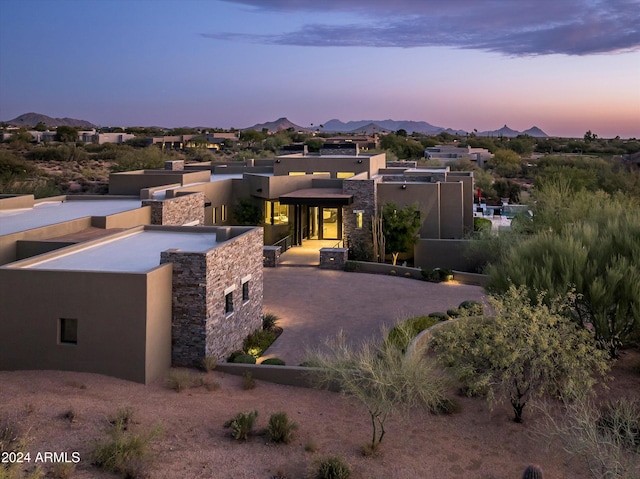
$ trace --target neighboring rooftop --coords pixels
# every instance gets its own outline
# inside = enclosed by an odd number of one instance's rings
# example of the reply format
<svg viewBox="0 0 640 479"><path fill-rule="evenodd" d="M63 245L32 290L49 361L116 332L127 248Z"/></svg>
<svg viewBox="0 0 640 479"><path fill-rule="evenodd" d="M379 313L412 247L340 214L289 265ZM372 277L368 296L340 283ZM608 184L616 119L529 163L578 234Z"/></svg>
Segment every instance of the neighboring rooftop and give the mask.
<svg viewBox="0 0 640 479"><path fill-rule="evenodd" d="M48 201L35 204L32 208L27 208L0 210L0 236L19 232L85 217L96 216L106 216L135 209L141 207L141 201L137 199L99 200Z"/></svg>
<svg viewBox="0 0 640 479"><path fill-rule="evenodd" d="M79 249L74 249L66 253L62 250L47 256L45 260L21 266L19 263L16 267L33 269L52 270L97 271L106 272L146 272L160 265L160 252L171 249L175 249L186 252L204 252L218 245L216 233L172 231L166 230L152 230L144 229L96 243Z"/></svg>

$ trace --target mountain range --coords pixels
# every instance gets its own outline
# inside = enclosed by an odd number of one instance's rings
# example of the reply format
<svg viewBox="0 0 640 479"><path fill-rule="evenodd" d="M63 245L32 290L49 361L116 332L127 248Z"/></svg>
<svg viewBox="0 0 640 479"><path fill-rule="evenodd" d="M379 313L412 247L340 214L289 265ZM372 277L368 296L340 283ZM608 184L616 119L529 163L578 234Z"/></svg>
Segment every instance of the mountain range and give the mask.
<svg viewBox="0 0 640 479"><path fill-rule="evenodd" d="M41 122L48 127L68 126L92 129L97 126L85 120L81 120L70 118L53 118L39 113L29 112L31 113L26 113L6 122L12 125L28 127L34 127Z"/></svg>
<svg viewBox="0 0 640 479"><path fill-rule="evenodd" d="M264 129L271 132L275 132L292 128L296 131L312 131L316 129L326 132L338 133L371 134L397 131L403 129L410 134L415 132L432 135L444 132L452 134L466 135L467 131L441 127L432 125L424 121L394 120L366 120L343 122L336 119L330 120L316 128L307 128L297 125L284 117L271 122L262 123L246 128L260 131ZM501 129L473 132L478 136L501 137L515 137L522 134L534 137L549 137L546 133L536 126L521 132L504 125Z"/></svg>
<svg viewBox="0 0 640 479"><path fill-rule="evenodd" d="M346 133L371 135L377 133L393 132L403 129L410 134L414 132L431 135L445 133L465 135L467 132L463 130L439 127L423 121L395 120L364 120L344 122L337 119L332 119L324 123L309 127L303 127L292 122L284 116L274 121L256 124L244 130L251 129L261 131L265 129L271 132L275 132L292 128L296 131L302 131L309 132L317 130L334 133ZM30 112L5 122L16 126L33 127L42 121L47 127L68 126L90 129L98 127L89 121L70 118L53 118L46 115ZM510 128L505 124L501 129L476 132L473 133L478 136L501 137L514 137L523 134L535 137L549 137L546 133L536 126L521 132Z"/></svg>

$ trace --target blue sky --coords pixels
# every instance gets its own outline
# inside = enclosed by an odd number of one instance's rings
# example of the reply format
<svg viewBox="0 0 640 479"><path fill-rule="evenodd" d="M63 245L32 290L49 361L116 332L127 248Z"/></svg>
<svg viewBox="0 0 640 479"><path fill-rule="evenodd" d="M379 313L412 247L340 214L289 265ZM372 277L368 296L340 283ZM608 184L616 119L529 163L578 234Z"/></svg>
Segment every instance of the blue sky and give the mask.
<svg viewBox="0 0 640 479"><path fill-rule="evenodd" d="M581 137L588 129L602 137L640 137L640 0L323 0L181 0L0 0L0 119L7 120L31 110L56 117L75 117L101 125L209 126L242 128L284 116L300 126L317 125L334 118L344 121L370 119L423 120L435 125L470 131L496 129L505 124L520 131L535 125L552 135Z"/></svg>

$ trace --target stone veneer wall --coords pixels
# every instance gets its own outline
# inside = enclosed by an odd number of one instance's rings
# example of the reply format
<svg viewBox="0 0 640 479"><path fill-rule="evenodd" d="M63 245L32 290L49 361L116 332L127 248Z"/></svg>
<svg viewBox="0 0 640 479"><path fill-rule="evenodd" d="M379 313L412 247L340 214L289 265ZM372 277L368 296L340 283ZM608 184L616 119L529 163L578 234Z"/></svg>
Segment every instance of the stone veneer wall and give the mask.
<svg viewBox="0 0 640 479"><path fill-rule="evenodd" d="M263 243L263 233L261 228L256 228L231 239L204 253L190 253L171 250L161 253L161 263L173 262L172 323L172 362L174 366L199 366L204 356L213 356L219 359L226 358L233 350L241 348L244 338L262 325L263 281L262 251ZM236 288L232 291L234 308L233 314L225 315L225 293L231 288ZM249 301L243 302L242 285L244 281L249 281Z"/></svg>
<svg viewBox="0 0 640 479"><path fill-rule="evenodd" d="M201 192L161 200L142 200L142 206L151 206L151 225L182 225L198 221L198 225L204 225L205 195Z"/></svg>
<svg viewBox="0 0 640 479"><path fill-rule="evenodd" d="M345 180L343 183L343 193L348 194L353 196L353 204L343 207L343 236L345 240L345 244L356 253L357 260L370 260L373 252L372 223L372 219L375 214L377 206L377 186L380 181L379 177L371 179L355 180ZM363 210L363 224L362 228L356 228L356 215L354 211ZM359 250L369 257L360 257Z"/></svg>
<svg viewBox="0 0 640 479"><path fill-rule="evenodd" d="M344 270L348 256L348 250L345 248L321 248L320 251L320 261L319 268L324 269Z"/></svg>

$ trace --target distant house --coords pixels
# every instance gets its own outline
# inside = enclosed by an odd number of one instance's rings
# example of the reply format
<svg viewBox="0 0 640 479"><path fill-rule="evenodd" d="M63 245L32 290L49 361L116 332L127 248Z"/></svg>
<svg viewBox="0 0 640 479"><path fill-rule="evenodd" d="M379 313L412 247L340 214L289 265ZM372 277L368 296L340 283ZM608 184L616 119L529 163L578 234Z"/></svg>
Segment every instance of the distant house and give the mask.
<svg viewBox="0 0 640 479"><path fill-rule="evenodd" d="M487 149L481 148L473 148L469 146L464 147L460 147L453 145L437 145L433 147L427 147L424 154L426 159L432 159L439 160L446 164L447 162L454 161L461 159L465 159L476 162L480 167L493 156Z"/></svg>

